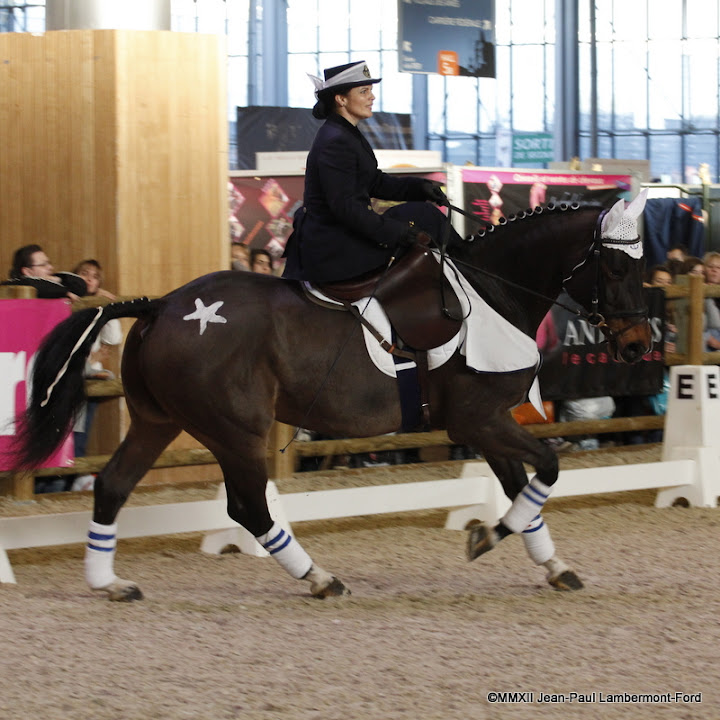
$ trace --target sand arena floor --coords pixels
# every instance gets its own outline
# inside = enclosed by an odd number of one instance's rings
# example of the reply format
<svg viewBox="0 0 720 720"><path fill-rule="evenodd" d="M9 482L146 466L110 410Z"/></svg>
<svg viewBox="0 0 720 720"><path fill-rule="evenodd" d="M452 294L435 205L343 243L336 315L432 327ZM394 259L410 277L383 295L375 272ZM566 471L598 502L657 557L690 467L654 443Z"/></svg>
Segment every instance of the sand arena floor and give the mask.
<svg viewBox="0 0 720 720"><path fill-rule="evenodd" d="M587 587L578 593L559 593L546 585L543 572L529 563L519 538L512 537L472 564L464 558L464 533L442 529L446 513L435 511L297 524L294 532L317 562L338 575L354 592L348 599L315 600L309 596L306 583L291 580L271 561L238 555L207 556L199 553L199 533L120 541L116 570L139 583L147 599L131 604L110 603L90 592L83 582L81 545L9 552L18 585L1 585L0 641L3 669L0 718L11 720L158 719L342 720L548 718L678 718L716 720L720 701L720 509L654 509L652 491L549 501L545 515L560 555L575 568ZM281 489L456 476L458 463L433 463L402 469L302 474ZM1 499L1 515L87 508L91 499L83 493L21 506ZM214 497L214 486L135 492L133 503ZM625 693L664 694L702 694L702 702L612 703L597 699ZM540 693L593 696L596 702L541 702ZM493 703L491 693L533 693L532 702Z"/></svg>

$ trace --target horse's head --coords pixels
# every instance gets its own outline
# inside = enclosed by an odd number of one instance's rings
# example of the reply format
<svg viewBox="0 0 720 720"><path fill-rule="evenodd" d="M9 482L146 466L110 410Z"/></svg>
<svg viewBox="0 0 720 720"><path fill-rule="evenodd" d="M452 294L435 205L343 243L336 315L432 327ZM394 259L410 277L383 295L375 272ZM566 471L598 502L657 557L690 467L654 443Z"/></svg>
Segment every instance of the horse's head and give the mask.
<svg viewBox="0 0 720 720"><path fill-rule="evenodd" d="M652 348L652 338L643 291L643 273L644 267L642 242L638 236L637 221L645 206L647 191L643 190L626 208L624 200L618 201L612 209L600 216L591 252L583 268L584 304L593 314L591 321L601 328L607 339L611 355L617 360L627 362L637 362ZM587 273L595 274L590 283L591 295L587 298ZM565 284L570 295L575 295L571 287L575 275Z"/></svg>

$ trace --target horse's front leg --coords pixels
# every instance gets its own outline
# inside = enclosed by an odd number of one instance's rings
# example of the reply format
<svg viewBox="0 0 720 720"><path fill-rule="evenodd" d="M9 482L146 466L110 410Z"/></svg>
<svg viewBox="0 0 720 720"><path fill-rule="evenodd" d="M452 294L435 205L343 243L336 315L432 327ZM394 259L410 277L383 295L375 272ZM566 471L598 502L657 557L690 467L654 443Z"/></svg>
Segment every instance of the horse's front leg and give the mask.
<svg viewBox="0 0 720 720"><path fill-rule="evenodd" d="M493 529L479 523L471 528L468 543L468 557L472 560L487 552L508 535L515 533L522 533L534 524L538 528L543 527L541 511L550 494L558 476L558 460L554 450L531 435L514 420L509 412L497 412L479 426L472 427L467 424L450 433L451 440L479 447L485 456L492 459L497 469L497 473L507 495L513 502L509 509ZM538 545L535 551L536 557L543 558L540 563L551 562L551 574L559 576L567 569L559 563L552 563L552 557L544 557L552 546L548 531L545 539L550 541ZM523 462L533 466L537 472L528 483L522 466Z"/></svg>
<svg viewBox="0 0 720 720"><path fill-rule="evenodd" d="M549 584L559 590L577 590L583 587L582 582L575 572L561 559L556 554L555 546L548 527L542 515L539 512L521 533L525 548L530 558L536 565L545 567L547 571L546 577ZM527 485L527 474L521 461L485 455L485 459L501 483L506 494L513 502ZM479 541L477 536L484 533L471 528L468 540L468 560L474 560L480 553L475 552Z"/></svg>

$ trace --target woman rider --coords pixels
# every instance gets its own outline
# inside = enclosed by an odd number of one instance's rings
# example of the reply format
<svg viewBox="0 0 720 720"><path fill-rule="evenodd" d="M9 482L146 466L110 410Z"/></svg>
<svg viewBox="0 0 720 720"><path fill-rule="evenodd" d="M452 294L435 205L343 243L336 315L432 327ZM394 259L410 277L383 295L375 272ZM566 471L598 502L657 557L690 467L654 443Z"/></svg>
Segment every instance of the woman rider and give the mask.
<svg viewBox="0 0 720 720"><path fill-rule="evenodd" d="M303 206L295 213L294 230L288 241L285 253L287 260L283 277L324 283L345 280L385 266L401 247L413 244L420 229L438 238L446 221L438 209L423 201L430 200L439 205L447 204L447 199L438 185L422 178L391 176L380 171L373 150L357 126L360 120L371 118L373 100L372 85L381 81L372 77L364 60L324 70L324 80L310 75L315 85L317 102L313 109L313 117L326 120L317 133L307 159ZM387 200L416 201L392 208L381 216L371 208L371 197Z"/></svg>

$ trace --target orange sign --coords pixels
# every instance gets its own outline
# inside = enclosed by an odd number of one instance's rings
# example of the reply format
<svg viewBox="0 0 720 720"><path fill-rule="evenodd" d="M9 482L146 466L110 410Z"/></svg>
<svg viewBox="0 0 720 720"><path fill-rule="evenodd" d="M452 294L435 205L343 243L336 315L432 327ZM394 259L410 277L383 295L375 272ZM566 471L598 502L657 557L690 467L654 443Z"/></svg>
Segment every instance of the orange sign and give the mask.
<svg viewBox="0 0 720 720"><path fill-rule="evenodd" d="M441 75L459 75L459 61L457 52L444 50L438 52L438 73Z"/></svg>

